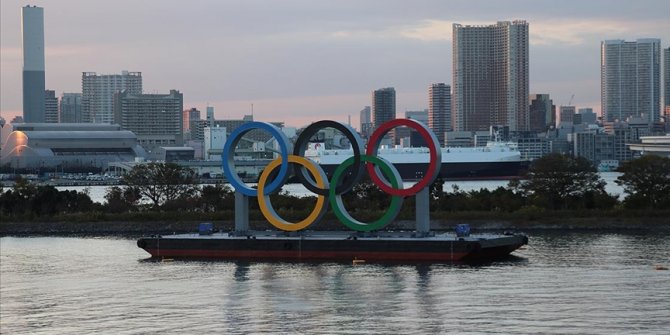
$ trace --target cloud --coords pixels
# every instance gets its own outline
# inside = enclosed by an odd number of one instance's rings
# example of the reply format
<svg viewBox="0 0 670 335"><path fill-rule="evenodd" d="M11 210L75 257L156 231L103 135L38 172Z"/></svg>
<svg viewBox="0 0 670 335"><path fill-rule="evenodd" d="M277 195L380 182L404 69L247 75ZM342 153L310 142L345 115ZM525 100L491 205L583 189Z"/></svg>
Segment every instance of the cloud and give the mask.
<svg viewBox="0 0 670 335"><path fill-rule="evenodd" d="M110 49L104 45L57 45L52 47L48 46L46 48L45 53L47 57L61 57L84 56L88 56L100 51L101 48Z"/></svg>
<svg viewBox="0 0 670 335"><path fill-rule="evenodd" d="M603 20L597 21L592 20L576 21L571 21L559 20L553 21L551 20L532 25L530 31L530 41L532 45L551 45L555 44L572 45L578 45L583 44L589 39L608 33L621 34L625 32L625 28L612 21Z"/></svg>
<svg viewBox="0 0 670 335"><path fill-rule="evenodd" d="M321 95L299 96L280 98L245 100L227 100L203 102L185 102L185 108L196 107L202 111L206 105L214 106L216 119L238 119L247 114L251 114L251 105L254 105L254 116L256 120L272 122L277 121L282 121L289 126L301 127L322 119L331 119L346 122L350 114L352 121L352 125L357 126L358 118L358 112L366 105L370 105L370 96L368 92L361 94Z"/></svg>
<svg viewBox="0 0 670 335"><path fill-rule="evenodd" d="M656 36L661 31L670 31L670 20L644 21L632 21L608 19L573 19L551 20L542 19L534 20L529 18L530 30L530 45L566 45L570 46L586 44L605 39L614 38L637 38L641 36ZM392 26L376 30L355 30L334 32L331 36L337 38L368 38L372 37L383 38L399 37L418 40L426 42L443 42L452 40L452 26L455 21L429 19L398 26ZM464 25L489 25L495 22L471 21L457 21Z"/></svg>
<svg viewBox="0 0 670 335"><path fill-rule="evenodd" d="M404 38L425 41L438 41L451 40L451 22L436 20L422 20L415 23L399 25L392 25L375 29L340 30L331 33L330 36L334 38L347 39L394 38Z"/></svg>
<svg viewBox="0 0 670 335"><path fill-rule="evenodd" d="M452 38L452 22L441 21L437 20L426 20L419 23L414 26L404 27L399 30L399 34L403 37L425 41L450 41Z"/></svg>

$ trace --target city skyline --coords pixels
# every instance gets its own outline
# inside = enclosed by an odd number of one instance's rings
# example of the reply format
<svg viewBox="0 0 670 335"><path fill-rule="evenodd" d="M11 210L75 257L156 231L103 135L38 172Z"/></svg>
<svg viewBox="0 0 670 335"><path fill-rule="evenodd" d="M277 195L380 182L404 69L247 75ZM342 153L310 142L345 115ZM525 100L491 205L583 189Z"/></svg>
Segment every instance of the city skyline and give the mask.
<svg viewBox="0 0 670 335"><path fill-rule="evenodd" d="M240 3L171 2L95 3L72 1L53 2L33 1L31 5L44 6L46 61L46 89L55 90L57 95L81 91L81 73L90 71L105 74L119 73L124 70L143 72L145 93L162 92L177 89L185 95L184 108L214 106L217 118L241 118L254 107L255 118L266 121L284 119L287 125L300 126L324 118L346 121L352 115L352 125L358 125L358 111L370 103L369 92L380 87L395 87L397 94L397 113L427 108L427 84L452 81L451 24L489 24L499 21L520 19L528 21L530 28L530 93L549 93L557 106L565 103L575 94L574 105L600 111L600 41L610 39L660 38L664 49L670 40L670 23L664 16L670 5L663 1L645 1L644 5L607 1L561 4L534 1L496 2L420 2L412 5L402 2L344 2L319 4L297 1L276 4ZM21 52L20 9L29 3L9 0L1 3L1 112L6 121L21 113Z"/></svg>

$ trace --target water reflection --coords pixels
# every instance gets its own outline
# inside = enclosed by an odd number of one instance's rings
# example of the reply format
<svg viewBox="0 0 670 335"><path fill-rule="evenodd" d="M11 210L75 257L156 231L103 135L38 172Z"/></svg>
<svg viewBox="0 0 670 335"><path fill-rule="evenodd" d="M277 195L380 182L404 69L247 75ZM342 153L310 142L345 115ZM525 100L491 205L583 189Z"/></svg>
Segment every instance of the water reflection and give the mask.
<svg viewBox="0 0 670 335"><path fill-rule="evenodd" d="M670 327L670 271L654 271L653 264L670 264L670 247L667 242L668 232L622 234L572 232L568 233L534 233L529 246L506 259L485 263L397 265L379 264L307 263L204 261L159 262L148 260L133 240L70 238L0 238L0 296L0 333L144 333L167 332L192 333L330 333L403 334L488 332L505 333L626 333L631 329L644 333L652 333Z"/></svg>

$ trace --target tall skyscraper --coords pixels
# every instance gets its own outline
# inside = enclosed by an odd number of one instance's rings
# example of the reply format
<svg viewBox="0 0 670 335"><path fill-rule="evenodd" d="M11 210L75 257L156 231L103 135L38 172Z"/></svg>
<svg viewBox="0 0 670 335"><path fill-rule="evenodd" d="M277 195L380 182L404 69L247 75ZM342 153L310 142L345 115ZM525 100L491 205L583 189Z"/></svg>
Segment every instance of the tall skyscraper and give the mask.
<svg viewBox="0 0 670 335"><path fill-rule="evenodd" d="M58 99L55 94L55 91L51 90L45 90L44 94L45 104L44 122L49 123L59 123L58 104Z"/></svg>
<svg viewBox="0 0 670 335"><path fill-rule="evenodd" d="M363 138L368 138L372 131L372 127L371 110L370 106L366 106L359 112L360 130L361 136L365 137Z"/></svg>
<svg viewBox="0 0 670 335"><path fill-rule="evenodd" d="M488 130L491 125L508 126L510 131L529 130L529 108L528 104L529 82L529 26L527 21L499 22L493 25L473 26L453 25L453 102L454 106L453 123L454 131L479 131Z"/></svg>
<svg viewBox="0 0 670 335"><path fill-rule="evenodd" d="M122 74L99 75L94 72L82 72L82 116L83 122L98 123L104 123L109 124L113 122L114 118L113 102L114 94L125 90L130 94L137 95L142 93L142 79L141 72L134 72L122 71Z"/></svg>
<svg viewBox="0 0 670 335"><path fill-rule="evenodd" d="M530 130L541 132L547 130L547 128L556 124L556 108L551 99L549 94L531 94L529 97L529 110Z"/></svg>
<svg viewBox="0 0 670 335"><path fill-rule="evenodd" d="M214 111L214 107L212 106L207 106L206 109L206 119L209 127L214 127L215 122Z"/></svg>
<svg viewBox="0 0 670 335"><path fill-rule="evenodd" d="M666 124L670 124L670 47L663 50L664 54L664 80L663 78L664 84L664 108L666 120Z"/></svg>
<svg viewBox="0 0 670 335"><path fill-rule="evenodd" d="M434 133L438 139L441 146L445 146L445 133L452 130L451 105L451 86L444 83L433 83L429 88L428 126Z"/></svg>
<svg viewBox="0 0 670 335"><path fill-rule="evenodd" d="M372 116L373 130L385 122L396 118L396 93L393 87L384 88L373 91L372 96Z"/></svg>
<svg viewBox="0 0 670 335"><path fill-rule="evenodd" d="M82 123L82 93L63 93L60 98L59 115L61 123Z"/></svg>
<svg viewBox="0 0 670 335"><path fill-rule="evenodd" d="M44 19L43 8L35 6L26 6L22 8L22 32L23 54L23 117L25 122L30 123L34 123L45 122L45 72L44 31Z"/></svg>
<svg viewBox="0 0 670 335"><path fill-rule="evenodd" d="M165 146L183 146L183 129L182 125L183 103L183 94L176 90L170 90L170 94L133 94L128 91L118 92L114 95L114 123L119 124L122 129L131 131L137 135L138 142L148 151L153 151L156 147Z"/></svg>
<svg viewBox="0 0 670 335"><path fill-rule="evenodd" d="M624 121L633 115L637 117L644 116L650 123L659 121L661 107L660 102L661 91L660 86L660 39L639 39L633 42L621 40L608 40L601 42L601 106L604 119L609 122L617 120Z"/></svg>

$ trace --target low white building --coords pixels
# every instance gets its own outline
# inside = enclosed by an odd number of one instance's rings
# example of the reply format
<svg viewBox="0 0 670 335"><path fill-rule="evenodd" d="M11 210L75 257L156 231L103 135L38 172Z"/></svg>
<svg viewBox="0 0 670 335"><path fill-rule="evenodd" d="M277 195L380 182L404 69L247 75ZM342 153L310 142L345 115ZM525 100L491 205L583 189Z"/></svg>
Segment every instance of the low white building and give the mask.
<svg viewBox="0 0 670 335"><path fill-rule="evenodd" d="M138 143L136 135L132 131L123 130L117 125L24 123L26 124L15 124L14 129L3 146L0 161L0 166L18 169L29 169L56 168L66 170L73 169L106 168L109 162L134 161L137 157L146 158L146 152Z"/></svg>
<svg viewBox="0 0 670 335"><path fill-rule="evenodd" d="M204 127L204 160L221 160L222 151L227 137L226 131L226 127Z"/></svg>
<svg viewBox="0 0 670 335"><path fill-rule="evenodd" d="M640 137L641 143L635 144L627 144L630 150L634 152L635 155L647 155L651 154L670 158L670 134L666 134L665 136L644 136Z"/></svg>

